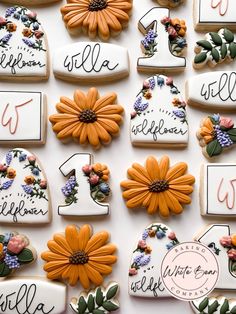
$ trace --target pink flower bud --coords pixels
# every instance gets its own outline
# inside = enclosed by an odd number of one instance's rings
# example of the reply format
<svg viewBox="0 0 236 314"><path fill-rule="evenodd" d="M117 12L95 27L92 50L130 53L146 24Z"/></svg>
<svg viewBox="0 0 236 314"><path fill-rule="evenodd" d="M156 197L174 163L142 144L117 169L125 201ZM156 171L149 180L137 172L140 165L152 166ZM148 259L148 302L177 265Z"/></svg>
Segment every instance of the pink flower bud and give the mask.
<svg viewBox="0 0 236 314"><path fill-rule="evenodd" d="M234 124L233 120L230 118L225 117L221 117L220 120L220 126L224 127L228 129L229 129L233 128Z"/></svg>
<svg viewBox="0 0 236 314"><path fill-rule="evenodd" d="M145 240L139 240L138 245L138 247L142 249L146 249L147 245Z"/></svg>
<svg viewBox="0 0 236 314"><path fill-rule="evenodd" d="M89 181L91 185L96 185L99 181L99 176L95 175L91 175L93 176L90 176Z"/></svg>
<svg viewBox="0 0 236 314"><path fill-rule="evenodd" d="M32 11L26 15L31 19L36 20L37 16L37 13L36 12L32 12Z"/></svg>
<svg viewBox="0 0 236 314"><path fill-rule="evenodd" d="M39 39L45 34L41 31L38 31L38 30L34 32L35 37L38 39Z"/></svg>
<svg viewBox="0 0 236 314"><path fill-rule="evenodd" d="M130 268L129 271L129 275L132 276L136 275L138 273L136 269L134 268Z"/></svg>
<svg viewBox="0 0 236 314"><path fill-rule="evenodd" d="M150 85L148 81L144 81L143 84L143 89L149 89L150 87Z"/></svg>
<svg viewBox="0 0 236 314"><path fill-rule="evenodd" d="M174 232L170 232L168 236L169 239L171 240L175 240L176 238L176 234Z"/></svg>
<svg viewBox="0 0 236 314"><path fill-rule="evenodd" d="M90 165L86 165L82 167L82 171L87 175L89 175L90 174L92 170L92 166Z"/></svg>
<svg viewBox="0 0 236 314"><path fill-rule="evenodd" d="M170 26L167 28L167 30L168 34L173 38L177 37L178 33L177 35L177 32L174 27Z"/></svg>
<svg viewBox="0 0 236 314"><path fill-rule="evenodd" d="M47 187L47 181L45 180L41 180L39 185L40 185L41 190L42 189L46 189Z"/></svg>
<svg viewBox="0 0 236 314"><path fill-rule="evenodd" d="M19 236L15 236L13 237L12 237L8 243L7 248L9 251L15 254L18 254L25 248L26 244L23 238Z"/></svg>
<svg viewBox="0 0 236 314"><path fill-rule="evenodd" d="M0 17L0 26L3 26L7 24L7 20L3 17Z"/></svg>
<svg viewBox="0 0 236 314"><path fill-rule="evenodd" d="M173 78L172 77L168 77L166 80L166 85L169 86L173 85Z"/></svg>
<svg viewBox="0 0 236 314"><path fill-rule="evenodd" d="M232 240L230 236L225 236L220 239L220 244L224 247L230 247L232 243Z"/></svg>
<svg viewBox="0 0 236 314"><path fill-rule="evenodd" d="M165 16L161 21L162 24L164 25L171 22L171 19L169 17Z"/></svg>
<svg viewBox="0 0 236 314"><path fill-rule="evenodd" d="M232 249L228 251L228 256L230 260L236 261L236 249Z"/></svg>
<svg viewBox="0 0 236 314"><path fill-rule="evenodd" d="M131 113L131 119L135 118L137 116L137 112L135 111Z"/></svg>
<svg viewBox="0 0 236 314"><path fill-rule="evenodd" d="M7 170L7 166L2 164L0 164L0 172L5 172Z"/></svg>
<svg viewBox="0 0 236 314"><path fill-rule="evenodd" d="M29 156L28 159L29 163L32 165L34 165L36 160L36 157L32 155L33 156Z"/></svg>

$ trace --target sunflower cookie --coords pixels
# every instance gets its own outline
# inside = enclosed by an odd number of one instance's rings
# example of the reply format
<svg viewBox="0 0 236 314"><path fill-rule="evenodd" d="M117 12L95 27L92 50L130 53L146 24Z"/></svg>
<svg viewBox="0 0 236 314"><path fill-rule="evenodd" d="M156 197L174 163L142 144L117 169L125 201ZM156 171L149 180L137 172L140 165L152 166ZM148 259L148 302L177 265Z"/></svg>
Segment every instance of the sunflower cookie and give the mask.
<svg viewBox="0 0 236 314"><path fill-rule="evenodd" d="M227 117L220 116L219 114L214 114L209 116L202 121L200 128L197 133L197 138L199 139L199 143L202 148L205 157L210 158L217 156L224 152L226 148L230 148L232 146L236 143L236 128L234 128L234 123L232 119Z"/></svg>
<svg viewBox="0 0 236 314"><path fill-rule="evenodd" d="M59 233L54 235L53 240L48 241L48 245L49 251L43 252L41 256L46 262L44 269L47 273L47 279L56 280L68 279L69 285L74 286L79 280L84 289L88 289L92 283L98 286L102 284L104 275L109 275L112 271L112 267L111 265L115 263L118 258L112 254L116 251L116 246L108 242L109 238L109 233L105 231L97 232L99 233L93 235L90 225L84 225L79 229L74 225L70 225L65 228L65 233Z"/></svg>
<svg viewBox="0 0 236 314"><path fill-rule="evenodd" d="M164 217L169 217L171 213L174 214L181 214L183 210L182 204L191 204L191 199L189 195L193 192L193 186L195 179L191 174L186 174L187 168L187 164L183 162L178 163L170 168L169 164L170 162L168 156L162 157L159 162L152 156L148 156L145 167L137 163L133 163L132 168L129 168L127 172L130 179L121 182L121 187L124 189L123 196L126 200L126 206L129 208L137 208L142 207L146 208L149 214L154 214L157 212Z"/></svg>
<svg viewBox="0 0 236 314"><path fill-rule="evenodd" d="M157 3L162 6L172 8L174 8L185 2L185 0L157 0Z"/></svg>
<svg viewBox="0 0 236 314"><path fill-rule="evenodd" d="M88 34L91 39L92 39L98 36L103 40L108 40L111 35L116 35L120 33L124 27L128 24L129 20L129 16L131 12L132 6L132 0L67 0L67 4L62 7L61 10L62 15L67 28L72 34L77 33L81 30Z"/></svg>
<svg viewBox="0 0 236 314"><path fill-rule="evenodd" d="M109 93L104 96L100 97L96 88L90 88L86 96L82 91L78 90L75 91L73 100L66 97L61 97L60 102L56 106L58 113L50 116L49 119L53 126L53 131L57 133L57 136L59 140L74 139L83 145L88 143L95 148L99 148L103 144L108 144L111 140L113 136L118 135L120 130L119 126L123 120L122 115L123 111L123 107L115 103L117 96L115 93Z"/></svg>

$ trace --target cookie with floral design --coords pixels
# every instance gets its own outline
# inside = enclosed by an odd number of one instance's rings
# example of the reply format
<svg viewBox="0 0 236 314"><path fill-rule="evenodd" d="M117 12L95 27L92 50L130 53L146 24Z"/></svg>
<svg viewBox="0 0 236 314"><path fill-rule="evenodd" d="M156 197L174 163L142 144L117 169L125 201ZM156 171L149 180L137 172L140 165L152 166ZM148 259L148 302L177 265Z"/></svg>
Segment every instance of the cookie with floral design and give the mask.
<svg viewBox="0 0 236 314"><path fill-rule="evenodd" d="M6 3L13 3L15 6L16 4L30 6L35 5L33 6L37 5L41 5L45 4L46 5L50 3L60 1L58 0L1 0L1 2Z"/></svg>
<svg viewBox="0 0 236 314"><path fill-rule="evenodd" d="M184 0L157 0L158 4L165 7L174 8L184 3L186 1Z"/></svg>
<svg viewBox="0 0 236 314"><path fill-rule="evenodd" d="M122 114L124 108L116 103L117 95L112 92L100 97L96 88L90 88L86 96L80 89L75 91L73 100L66 97L61 97L59 102L56 106L58 113L50 116L49 119L53 126L53 131L57 134L57 138L64 141L69 139L73 139L82 145L89 144L95 148L99 148L103 144L109 144L113 136L118 136L120 129L119 125L123 122Z"/></svg>
<svg viewBox="0 0 236 314"><path fill-rule="evenodd" d="M122 30L128 23L132 7L132 0L67 0L67 4L62 7L61 10L62 15L67 28L72 34L77 33L83 30L92 39L98 36L103 40L108 40L112 34L112 36L119 34Z"/></svg>
<svg viewBox="0 0 236 314"><path fill-rule="evenodd" d="M168 217L172 214L177 215L183 213L183 205L190 204L191 200L190 194L193 192L193 185L196 179L191 175L186 173L187 171L187 164L184 162L180 162L171 167L169 157L164 155L158 162L154 156L149 156L144 167L138 163L134 163L131 168L129 168L127 172L129 179L121 182L121 187L125 190L123 193L123 197L126 201L126 206L131 209L136 208L143 208L147 209L148 214L154 214L158 212L162 217Z"/></svg>

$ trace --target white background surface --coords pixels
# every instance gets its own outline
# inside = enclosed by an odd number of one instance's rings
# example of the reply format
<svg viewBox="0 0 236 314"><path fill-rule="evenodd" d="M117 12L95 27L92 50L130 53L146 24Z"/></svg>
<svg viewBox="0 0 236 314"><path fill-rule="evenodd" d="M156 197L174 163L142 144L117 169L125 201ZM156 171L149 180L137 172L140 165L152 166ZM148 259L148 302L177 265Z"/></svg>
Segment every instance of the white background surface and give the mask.
<svg viewBox="0 0 236 314"><path fill-rule="evenodd" d="M153 222L165 222L176 232L179 240L186 241L191 239L204 225L221 221L201 217L199 206L199 174L200 164L206 161L202 154L195 135L200 121L207 113L196 109L188 108L190 131L190 139L188 148L182 150L133 148L129 139L129 125L130 115L135 97L142 86L142 82L148 75L137 73L136 66L137 57L141 56L140 41L143 37L137 27L138 20L150 9L157 5L156 1L148 0L134 0L133 13L128 28L117 37L109 41L129 48L131 63L130 76L123 80L109 84L98 86L101 95L109 91L117 92L119 103L123 105L125 109L124 123L121 129L120 137L114 139L109 147L103 147L98 151L93 151L91 147L83 148L77 144L71 143L64 145L57 140L48 122L48 135L46 145L39 148L29 147L29 149L37 155L42 163L47 174L52 196L53 220L51 225L42 227L1 227L1 233L13 229L28 235L39 254L47 249L47 242L55 232L63 232L67 224L74 223L81 225L85 223L91 223L95 232L105 229L111 233L111 241L118 246L118 261L111 276L105 279L105 283L115 279L121 286L120 297L121 309L117 313L127 314L156 313L162 314L173 313L178 314L191 313L190 304L173 299L153 300L129 297L127 288L128 282L128 270L132 251L138 235L146 226ZM152 154L158 158L167 153L171 159L171 164L181 161L186 161L189 165L189 173L195 175L196 179L195 190L192 196L193 200L191 206L186 206L183 214L177 217L172 217L166 221L161 220L158 215L151 217L143 210L131 211L127 209L123 201L119 184L126 176L126 171L133 162L144 163L147 156ZM94 154L94 161L106 163L111 171L111 177L112 197L110 201L111 213L109 217L78 219L73 220L57 216L57 206L64 201L60 189L66 181L57 168L69 157L76 152L89 152ZM48 37L51 57L58 47L81 40L86 40L86 36L71 37L64 26L59 9L63 2L59 2L49 6L36 9ZM55 104L59 101L59 97L63 95L71 98L76 88L80 88L86 92L90 86L68 83L55 79L51 70L50 78L48 82L30 84L26 83L0 82L0 88L4 90L34 90L46 92L48 99L48 110L50 115L55 112ZM187 55L187 67L184 73L174 76L174 83L183 91L186 79L196 73L193 69L191 63L194 56L193 48L196 41L205 35L194 32L192 21L192 1L188 0L186 5L171 11L171 18L177 17L186 19L188 28L187 39L189 44ZM20 276L25 275L44 276L43 266L44 262L39 258L37 262L16 273ZM217 161L222 162L235 162L235 149L231 149L227 154L223 154ZM74 288L69 288L68 303L72 296L77 296L82 289L79 284ZM216 68L228 70L235 68L235 62L230 65L222 64ZM3 156L9 147L1 147L0 154ZM1 15L7 5L0 4ZM231 226L236 233L236 224L231 221ZM230 221L222 220L225 224ZM231 116L236 120L236 115ZM66 313L70 313L69 307Z"/></svg>

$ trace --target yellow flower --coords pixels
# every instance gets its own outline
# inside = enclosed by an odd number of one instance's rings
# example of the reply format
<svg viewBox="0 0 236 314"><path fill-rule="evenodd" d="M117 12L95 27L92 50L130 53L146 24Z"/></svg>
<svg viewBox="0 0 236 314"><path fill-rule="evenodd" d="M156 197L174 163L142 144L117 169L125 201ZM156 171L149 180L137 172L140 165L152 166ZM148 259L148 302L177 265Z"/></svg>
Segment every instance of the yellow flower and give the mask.
<svg viewBox="0 0 236 314"><path fill-rule="evenodd" d="M231 235L231 238L233 246L235 246L236 248L236 234L232 234L234 235Z"/></svg>
<svg viewBox="0 0 236 314"><path fill-rule="evenodd" d="M207 144L213 140L214 138L214 133L215 133L214 129L213 124L210 119L211 118L205 118L202 123L202 125L199 131L200 136L204 139L205 143Z"/></svg>
<svg viewBox="0 0 236 314"><path fill-rule="evenodd" d="M108 181L109 177L109 171L108 167L105 164L97 163L92 166L92 167L94 171L102 180L107 181Z"/></svg>
<svg viewBox="0 0 236 314"><path fill-rule="evenodd" d="M171 24L176 30L178 35L182 37L184 37L186 33L187 28L185 22L185 20L181 20L177 18L173 19L171 19Z"/></svg>
<svg viewBox="0 0 236 314"><path fill-rule="evenodd" d="M14 179L16 175L16 170L12 168L9 167L7 170L7 178L12 179Z"/></svg>
<svg viewBox="0 0 236 314"><path fill-rule="evenodd" d="M26 176L24 180L24 182L28 185L30 185L34 183L35 182L35 178L34 177L30 175L31 176Z"/></svg>

